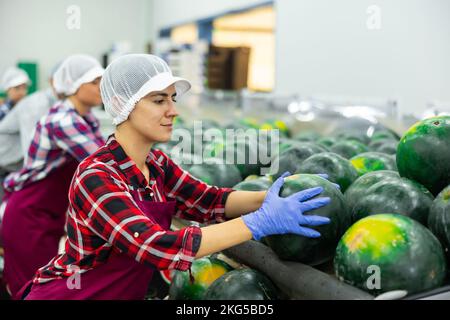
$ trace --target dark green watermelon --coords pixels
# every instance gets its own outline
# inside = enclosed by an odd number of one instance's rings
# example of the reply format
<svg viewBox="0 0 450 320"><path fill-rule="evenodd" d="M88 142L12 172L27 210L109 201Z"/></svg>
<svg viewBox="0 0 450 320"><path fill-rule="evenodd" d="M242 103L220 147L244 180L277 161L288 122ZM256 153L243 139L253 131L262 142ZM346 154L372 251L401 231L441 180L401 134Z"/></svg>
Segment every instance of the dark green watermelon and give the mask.
<svg viewBox="0 0 450 320"><path fill-rule="evenodd" d="M328 174L328 179L333 182L339 184L343 193L358 177L358 173L348 160L335 153L325 152L313 155L302 162L299 166L296 172L297 173L324 174L322 173Z"/></svg>
<svg viewBox="0 0 450 320"><path fill-rule="evenodd" d="M398 142L399 141L387 139L382 139L384 140L376 140L370 143L368 148L374 152L379 152L391 155L395 155L397 150Z"/></svg>
<svg viewBox="0 0 450 320"><path fill-rule="evenodd" d="M391 130L378 130L380 131L375 131L370 138L371 142L383 140L390 140L399 141L400 139L400 138L396 133Z"/></svg>
<svg viewBox="0 0 450 320"><path fill-rule="evenodd" d="M277 155L272 159L272 163L273 167L278 167L278 170L274 170L273 174L276 179L285 172L296 173L301 163L306 159L314 154L326 152L325 148L319 145L307 142L303 142L299 144L295 144L289 147L278 155Z"/></svg>
<svg viewBox="0 0 450 320"><path fill-rule="evenodd" d="M248 128L250 128L259 129L260 123L260 122L258 119L250 117L247 117L239 120L239 124L243 125Z"/></svg>
<svg viewBox="0 0 450 320"><path fill-rule="evenodd" d="M345 130L334 134L338 140L344 141L348 140L349 141L355 141L360 143L364 145L366 145L370 142L370 138L369 137L365 131L353 130Z"/></svg>
<svg viewBox="0 0 450 320"><path fill-rule="evenodd" d="M380 181L368 187L360 197L353 202L348 202L353 222L357 221L367 216L387 212L407 216L425 225L427 224L428 214L433 201L433 195L422 186L415 182L405 178L393 178Z"/></svg>
<svg viewBox="0 0 450 320"><path fill-rule="evenodd" d="M202 119L201 121L200 119L202 129L205 130L214 128L216 129L220 129L221 127L220 123L215 120L211 119Z"/></svg>
<svg viewBox="0 0 450 320"><path fill-rule="evenodd" d="M316 142L317 140L321 138L320 134L314 131L302 131L294 135L293 139L298 141L305 142Z"/></svg>
<svg viewBox="0 0 450 320"><path fill-rule="evenodd" d="M362 176L355 180L351 186L345 191L344 196L349 207L350 211L354 203L360 198L365 195L368 188L377 183L381 181L386 181L392 179L400 179L398 172L386 170L382 170L380 171L376 171L368 173Z"/></svg>
<svg viewBox="0 0 450 320"><path fill-rule="evenodd" d="M225 129L240 130L244 130L248 129L248 127L240 123L233 122L228 124L223 128Z"/></svg>
<svg viewBox="0 0 450 320"><path fill-rule="evenodd" d="M263 274L256 270L244 268L246 269L237 269L227 273L216 280L208 289L205 294L205 300L275 300L279 298L279 292L275 285Z"/></svg>
<svg viewBox="0 0 450 320"><path fill-rule="evenodd" d="M268 152L268 148L267 141L262 140L258 137L248 138L244 135L241 135L229 141L225 141L225 143L214 143L211 145L206 145L205 148L206 155L223 159L228 163L233 163L238 169L241 174L242 178L244 178L250 175L259 175L261 172L261 168L266 167L268 168L270 164L270 155Z"/></svg>
<svg viewBox="0 0 450 320"><path fill-rule="evenodd" d="M304 142L299 141L291 139L284 138L280 138L279 149L279 153L281 153L293 146L301 146Z"/></svg>
<svg viewBox="0 0 450 320"><path fill-rule="evenodd" d="M413 125L403 136L397 148L397 164L400 175L416 181L422 184L435 195L436 195L450 183L450 116L441 116L426 119Z"/></svg>
<svg viewBox="0 0 450 320"><path fill-rule="evenodd" d="M383 170L390 170L397 171L395 160L396 159L389 155L377 152L367 152L358 155L350 159L351 163L356 170L360 176L365 174L369 172Z"/></svg>
<svg viewBox="0 0 450 320"><path fill-rule="evenodd" d="M443 247L447 257L448 265L450 265L450 184L436 197L430 209L430 213L428 219L428 224L429 228L440 241Z"/></svg>
<svg viewBox="0 0 450 320"><path fill-rule="evenodd" d="M172 279L169 290L169 298L172 300L200 300L204 298L205 291L214 281L226 273L233 269L226 263L212 256L195 260L192 264L191 270L194 282L192 282L188 271L182 271L174 270L171 275Z"/></svg>
<svg viewBox="0 0 450 320"><path fill-rule="evenodd" d="M232 164L224 164L221 159L210 158L204 160L204 163L197 165L191 166L188 170L190 174L206 183L210 185L221 187L226 187L230 188L242 181L240 173L236 166Z"/></svg>
<svg viewBox="0 0 450 320"><path fill-rule="evenodd" d="M397 150L398 142L394 141L389 142L387 141L378 148L375 151L387 154L394 155L395 157Z"/></svg>
<svg viewBox="0 0 450 320"><path fill-rule="evenodd" d="M331 152L336 153L347 159L349 159L359 154L369 151L368 147L364 144L358 141L354 140L343 140L335 143L330 149Z"/></svg>
<svg viewBox="0 0 450 320"><path fill-rule="evenodd" d="M309 238L293 234L277 235L272 235L264 238L266 242L279 257L284 260L296 261L311 265L317 265L325 262L331 260L334 255L336 246L341 236L350 225L350 217L342 193L331 182L316 175L304 174L300 174L285 178L285 182L280 194L283 198L302 190L320 186L325 189L318 197L331 197L331 203L318 209L305 213L305 215L317 215L330 218L331 222L328 224L316 227L311 227L321 233L321 238Z"/></svg>
<svg viewBox="0 0 450 320"><path fill-rule="evenodd" d="M248 177L246 180L239 183L233 187L234 190L249 191L264 191L269 189L273 182L271 177L269 176L265 176L263 177L257 177L252 179L248 179Z"/></svg>
<svg viewBox="0 0 450 320"><path fill-rule="evenodd" d="M318 144L327 148L329 148L335 144L338 140L337 138L333 137L324 137L317 140L317 144Z"/></svg>
<svg viewBox="0 0 450 320"><path fill-rule="evenodd" d="M290 130L285 122L281 120L271 119L270 119L261 124L259 128L262 130L278 130L280 136L287 137L291 136L291 134Z"/></svg>
<svg viewBox="0 0 450 320"><path fill-rule="evenodd" d="M362 219L349 228L338 244L334 261L335 274L340 280L376 295L385 292L396 290L405 290L410 294L421 292L441 286L444 281L446 273L446 264L444 254L441 245L434 235L422 225L407 217L393 214L379 214Z"/></svg>
<svg viewBox="0 0 450 320"><path fill-rule="evenodd" d="M369 149L376 152L379 147L388 142L392 142L394 140L390 140L383 139L379 140L371 141L368 145Z"/></svg>
<svg viewBox="0 0 450 320"><path fill-rule="evenodd" d="M180 116L178 116L174 118L173 123L173 124L178 126L181 125L183 125L187 122Z"/></svg>

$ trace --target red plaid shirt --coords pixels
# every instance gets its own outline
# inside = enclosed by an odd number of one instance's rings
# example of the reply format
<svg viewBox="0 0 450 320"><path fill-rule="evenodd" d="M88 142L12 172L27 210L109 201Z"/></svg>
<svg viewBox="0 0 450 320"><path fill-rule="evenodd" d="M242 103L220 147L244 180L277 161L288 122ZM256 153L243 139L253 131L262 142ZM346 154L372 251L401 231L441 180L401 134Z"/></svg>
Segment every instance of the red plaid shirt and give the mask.
<svg viewBox="0 0 450 320"><path fill-rule="evenodd" d="M82 273L108 262L108 258L113 249L125 253L137 261L161 269L172 269L185 270L189 269L200 246L201 230L196 226L190 226L177 231L166 231L156 224L143 213L131 196L130 191L136 189L141 197L155 201L176 200L176 216L185 219L205 223L225 220L224 206L227 198L232 189L210 186L196 179L181 168L159 150L152 150L147 159L147 164L150 171L150 184L126 153L112 135L106 145L80 163L71 185L69 193L69 205L67 227L68 238L65 245L65 253L56 257L38 271L33 281L35 283L44 283L57 278L68 277L73 274L74 267ZM155 176L162 177L163 184L156 182Z"/></svg>
<svg viewBox="0 0 450 320"><path fill-rule="evenodd" d="M21 190L27 185L45 178L56 169L73 159L80 161L96 151L99 147L103 146L105 141L100 132L99 127L99 122L95 116L90 112L84 116L79 115L75 108L68 98L63 101L59 101L50 109L49 113L40 119L35 128L30 128L30 130L35 130L33 139L30 144L27 156L24 162L24 166L20 170L10 174L4 181L4 188L10 192Z"/></svg>

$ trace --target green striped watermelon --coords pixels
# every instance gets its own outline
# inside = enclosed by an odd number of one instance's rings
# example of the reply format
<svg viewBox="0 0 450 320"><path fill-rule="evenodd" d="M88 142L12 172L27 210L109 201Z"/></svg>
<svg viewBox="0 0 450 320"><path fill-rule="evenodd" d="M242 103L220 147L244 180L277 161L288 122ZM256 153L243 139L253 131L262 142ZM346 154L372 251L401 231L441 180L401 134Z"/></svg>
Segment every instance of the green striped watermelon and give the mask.
<svg viewBox="0 0 450 320"><path fill-rule="evenodd" d="M340 241L337 247L334 262L335 273L340 280L369 292L375 295L394 290L405 290L410 294L420 292L441 286L445 280L446 272L446 263L443 250L438 240L429 230L419 223L407 217L393 214L379 214L362 219L349 228Z"/></svg>

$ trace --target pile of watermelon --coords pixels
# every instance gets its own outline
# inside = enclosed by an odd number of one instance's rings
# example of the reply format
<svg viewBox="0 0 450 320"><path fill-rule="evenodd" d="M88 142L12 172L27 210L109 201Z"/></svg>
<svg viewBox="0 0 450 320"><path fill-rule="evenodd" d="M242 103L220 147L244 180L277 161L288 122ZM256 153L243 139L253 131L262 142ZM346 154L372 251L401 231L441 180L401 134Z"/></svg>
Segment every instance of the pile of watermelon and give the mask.
<svg viewBox="0 0 450 320"><path fill-rule="evenodd" d="M172 271L170 277L169 299L174 300L275 300L281 298L281 293L278 289L267 276L256 270L248 268L242 268L234 269L229 265L215 255L194 260L190 271Z"/></svg>
<svg viewBox="0 0 450 320"><path fill-rule="evenodd" d="M315 227L322 235L319 239L310 239L292 234L268 236L261 241L267 245L283 260L299 262L320 268L324 265L332 265L336 276L343 281L375 295L394 290L403 290L409 295L439 287L449 282L448 268L450 261L450 116L428 118L414 125L401 137L389 129L377 129L369 135L365 132L344 131L327 136L320 135L315 132L303 132L294 135L290 129L276 121L262 123L252 119L244 119L228 126L236 128L261 128L269 130L278 129L283 131L279 146L271 156L271 164L278 169L265 176L261 175L262 163L240 164L221 164L217 163L182 166L191 174L211 185L233 187L237 190L259 191L268 189L275 179L287 170L293 175L286 179L280 195L284 197L298 191L317 186L324 187L324 195L331 198L331 204L307 214L329 216L332 222L328 225ZM246 290L223 283L246 283L244 279L260 278L249 271L224 271L209 288L214 292L204 293L202 298L221 299L231 292L235 295ZM237 153L253 154L261 146L243 141L232 142L208 143L208 158L214 158L218 152L226 150L229 143L238 146ZM324 173L328 175L328 180L316 175ZM199 155L187 155L193 159ZM339 190L333 183L339 184Z"/></svg>

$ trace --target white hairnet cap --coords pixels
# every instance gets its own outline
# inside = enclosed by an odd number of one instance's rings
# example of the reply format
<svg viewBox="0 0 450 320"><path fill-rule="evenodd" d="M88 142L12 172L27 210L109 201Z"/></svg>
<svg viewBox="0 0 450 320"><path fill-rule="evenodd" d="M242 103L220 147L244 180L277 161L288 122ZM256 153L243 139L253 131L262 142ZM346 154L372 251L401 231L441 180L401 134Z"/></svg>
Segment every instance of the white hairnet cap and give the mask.
<svg viewBox="0 0 450 320"><path fill-rule="evenodd" d="M24 84L30 84L30 80L28 74L23 70L19 68L15 67L9 67L4 73L2 77L1 86L2 90L6 91L11 88Z"/></svg>
<svg viewBox="0 0 450 320"><path fill-rule="evenodd" d="M181 96L191 88L190 83L185 79L173 76L169 67L165 61L156 56L148 54L128 54L120 57L112 62L106 69L100 85L101 94L105 109L113 117L113 124L117 125L125 121L133 110L137 102L145 96L154 91L161 91L172 85L175 85L177 96Z"/></svg>
<svg viewBox="0 0 450 320"><path fill-rule="evenodd" d="M97 78L103 76L104 70L98 61L94 58L88 55L76 54L78 55L72 55L66 58L61 64L53 75L53 85L57 93L64 94L67 96L75 94L82 84L91 82Z"/></svg>

